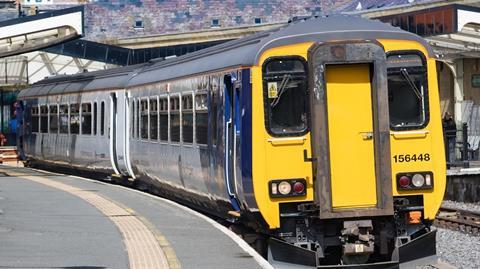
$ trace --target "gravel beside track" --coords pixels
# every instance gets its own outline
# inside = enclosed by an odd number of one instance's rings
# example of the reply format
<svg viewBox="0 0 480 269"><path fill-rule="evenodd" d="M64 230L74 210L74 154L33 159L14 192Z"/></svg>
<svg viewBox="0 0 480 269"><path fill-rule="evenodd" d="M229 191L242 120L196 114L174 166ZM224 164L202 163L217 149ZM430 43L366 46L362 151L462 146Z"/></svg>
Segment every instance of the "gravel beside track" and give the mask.
<svg viewBox="0 0 480 269"><path fill-rule="evenodd" d="M462 269L475 269L480 268L480 237L470 235L455 231L439 228L438 227L437 240L437 253L441 261Z"/></svg>
<svg viewBox="0 0 480 269"><path fill-rule="evenodd" d="M442 204L442 206L449 207L447 208L452 208L466 210L478 212L480 212L480 203L467 203L459 202L448 200L444 200Z"/></svg>

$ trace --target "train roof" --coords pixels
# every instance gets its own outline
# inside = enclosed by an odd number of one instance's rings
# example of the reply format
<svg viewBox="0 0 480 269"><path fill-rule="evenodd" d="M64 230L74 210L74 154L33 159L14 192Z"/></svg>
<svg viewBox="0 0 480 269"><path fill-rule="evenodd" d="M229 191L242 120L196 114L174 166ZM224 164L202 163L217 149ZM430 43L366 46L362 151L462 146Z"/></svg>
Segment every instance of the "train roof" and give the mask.
<svg viewBox="0 0 480 269"><path fill-rule="evenodd" d="M64 87L63 94L72 92L74 87L73 83L78 83L77 91L84 91L98 89L132 87L163 81L175 79L181 77L230 68L247 67L257 65L263 52L274 47L307 42L325 42L335 40L345 40L392 39L417 41L425 46L430 56L434 55L427 42L419 36L382 22L359 17L337 16L311 18L299 20L277 29L259 33L181 56L164 60L153 60L145 64L114 69L110 71L94 72L71 76L63 76L51 79L34 84L32 88L22 91L18 97L24 97L57 93L63 92L58 89ZM52 84L56 83L57 90L45 90L46 84ZM80 86L84 80L90 80L90 82ZM60 85L72 83L71 87Z"/></svg>

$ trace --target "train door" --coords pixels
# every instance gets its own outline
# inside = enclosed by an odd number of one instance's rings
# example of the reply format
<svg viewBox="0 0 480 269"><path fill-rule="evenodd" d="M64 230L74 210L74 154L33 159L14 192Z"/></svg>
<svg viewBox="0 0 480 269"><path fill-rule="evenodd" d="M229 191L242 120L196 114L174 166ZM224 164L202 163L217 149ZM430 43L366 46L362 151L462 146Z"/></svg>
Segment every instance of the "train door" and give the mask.
<svg viewBox="0 0 480 269"><path fill-rule="evenodd" d="M110 94L110 101L111 105L110 110L110 128L109 132L110 142L110 153L112 166L116 174L134 178L134 175L131 167L129 155L129 120L129 105L127 93L124 89Z"/></svg>
<svg viewBox="0 0 480 269"><path fill-rule="evenodd" d="M316 45L310 50L309 57L310 68L313 72L310 85L311 103L312 153L317 157L314 163L316 174L316 200L320 208L320 218L352 217L358 214L357 210L362 210L362 216L389 215L393 213L392 200L388 109L388 100L385 52L381 46L370 42L356 42L354 43L329 43Z"/></svg>
<svg viewBox="0 0 480 269"><path fill-rule="evenodd" d="M237 89L234 83L235 77L231 75L226 75L224 78L224 84L225 90L224 97L225 107L224 112L225 118L224 122L225 124L224 128L225 132L225 161L224 165L227 190L232 205L235 210L239 211L240 209L237 194L236 181L236 171L237 141L237 131L239 127L238 121L236 116L238 105L238 98Z"/></svg>

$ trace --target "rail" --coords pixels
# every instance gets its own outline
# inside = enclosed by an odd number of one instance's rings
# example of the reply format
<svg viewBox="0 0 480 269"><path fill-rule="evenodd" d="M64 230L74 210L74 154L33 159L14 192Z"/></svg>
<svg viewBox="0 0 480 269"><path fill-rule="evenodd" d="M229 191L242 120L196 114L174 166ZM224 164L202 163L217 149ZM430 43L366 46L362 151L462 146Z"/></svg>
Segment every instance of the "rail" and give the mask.
<svg viewBox="0 0 480 269"><path fill-rule="evenodd" d="M480 212L459 209L446 207L441 207L438 213L434 222L434 226L438 227L459 231L470 234L480 236Z"/></svg>

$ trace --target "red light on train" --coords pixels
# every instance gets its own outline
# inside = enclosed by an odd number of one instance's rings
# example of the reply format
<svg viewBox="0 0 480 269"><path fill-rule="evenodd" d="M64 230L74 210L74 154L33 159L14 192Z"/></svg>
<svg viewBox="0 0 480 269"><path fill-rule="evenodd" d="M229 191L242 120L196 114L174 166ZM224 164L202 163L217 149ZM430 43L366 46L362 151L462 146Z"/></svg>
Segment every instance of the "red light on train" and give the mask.
<svg viewBox="0 0 480 269"><path fill-rule="evenodd" d="M293 189L295 193L303 193L305 189L305 185L301 182L296 182L295 184L294 182Z"/></svg>
<svg viewBox="0 0 480 269"><path fill-rule="evenodd" d="M399 180L399 185L404 188L408 187L410 184L410 178L407 176L401 176Z"/></svg>

